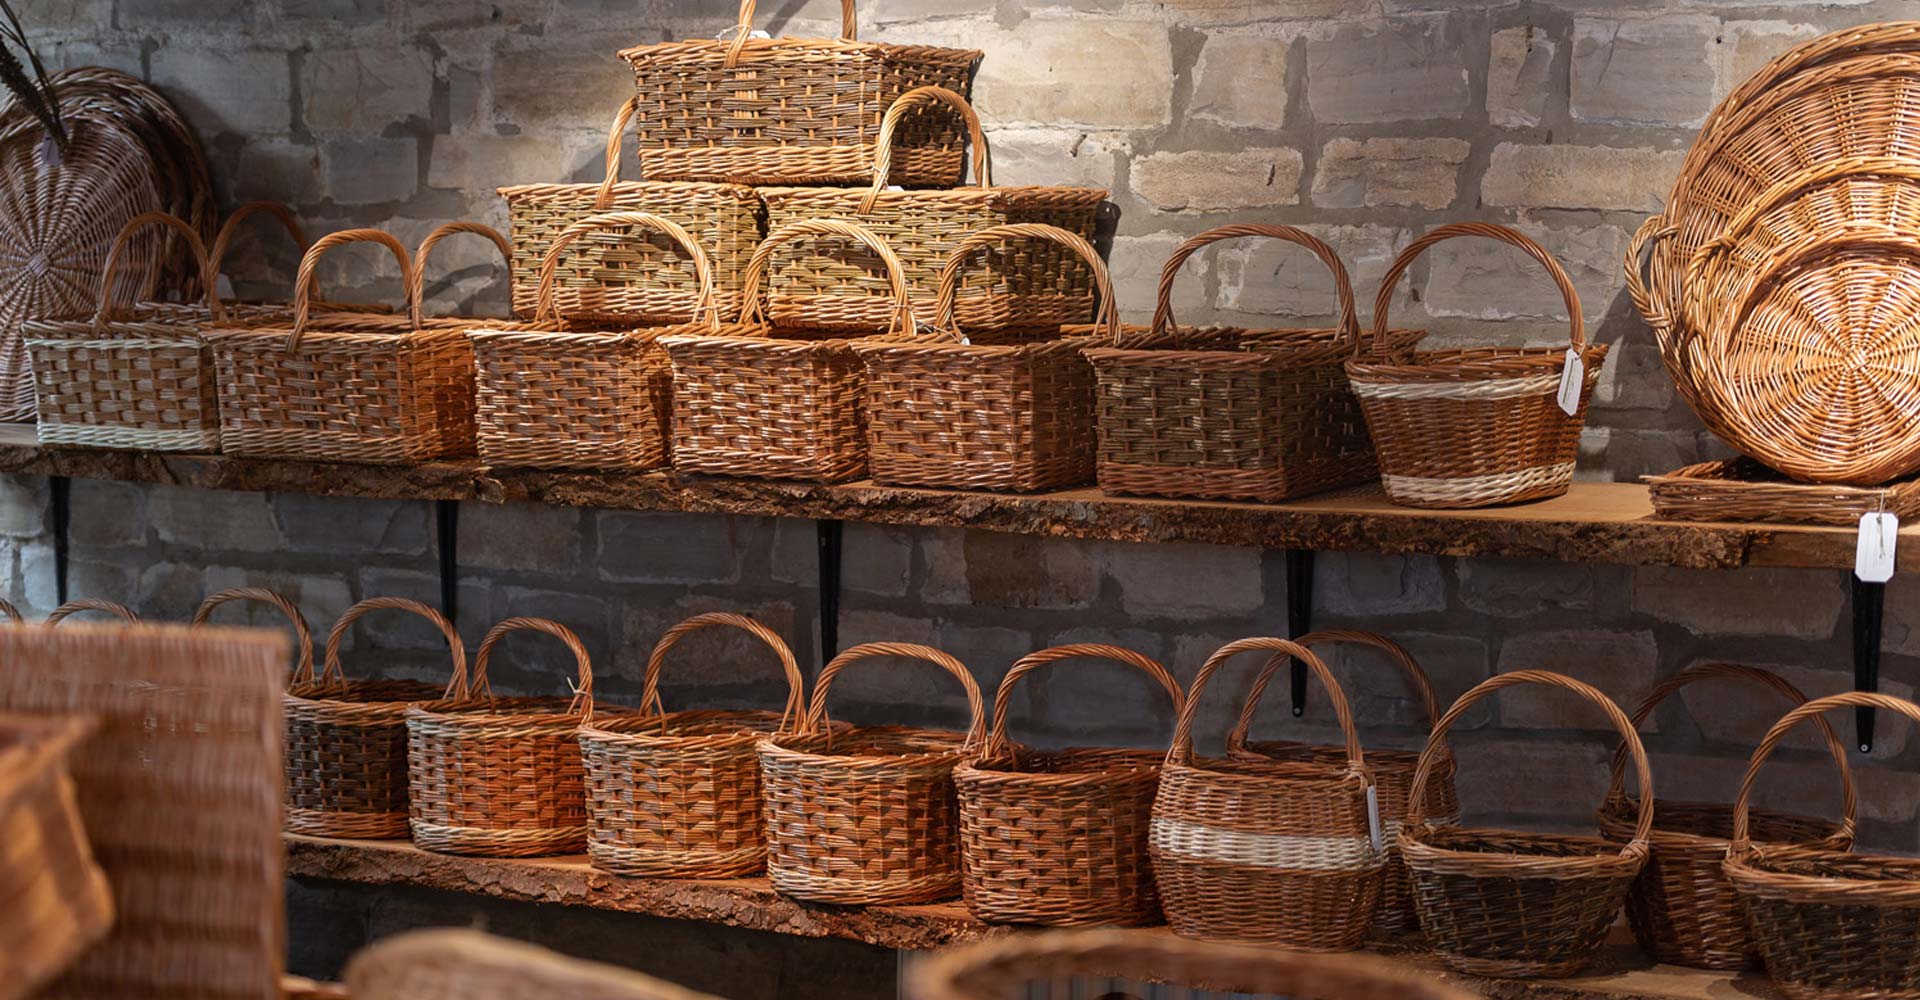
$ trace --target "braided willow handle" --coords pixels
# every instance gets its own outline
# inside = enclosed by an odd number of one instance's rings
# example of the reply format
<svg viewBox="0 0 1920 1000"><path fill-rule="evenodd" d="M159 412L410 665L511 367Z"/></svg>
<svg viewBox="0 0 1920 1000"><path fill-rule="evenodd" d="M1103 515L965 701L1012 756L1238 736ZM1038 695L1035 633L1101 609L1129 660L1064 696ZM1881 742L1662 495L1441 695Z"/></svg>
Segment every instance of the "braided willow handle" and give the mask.
<svg viewBox="0 0 1920 1000"><path fill-rule="evenodd" d="M408 319L411 328L418 331L421 321L418 299L410 293L414 283L414 266L405 247L390 234L374 229L350 229L329 234L314 242L303 256L297 276L294 293L295 318L286 348L289 353L297 351L309 323L317 279L318 262L325 253L334 247L352 243L376 243L390 250L400 268L402 287L409 290L407 297Z"/></svg>
<svg viewBox="0 0 1920 1000"><path fill-rule="evenodd" d="M325 663L320 682L321 687L337 688L345 686L346 682L339 653L344 639L353 624L368 613L378 610L397 610L410 613L428 621L438 629L448 644L453 668L443 699L460 700L468 697L466 659L464 645L452 623L438 610L418 601L396 597L373 597L358 602L345 611L329 631L325 651Z"/></svg>
<svg viewBox="0 0 1920 1000"><path fill-rule="evenodd" d="M95 611L110 614L129 624L140 624L141 620L138 615L123 605L108 600L93 598L83 598L66 602L49 613L44 623L49 626L56 625L75 614L84 611Z"/></svg>
<svg viewBox="0 0 1920 1000"><path fill-rule="evenodd" d="M0 599L0 616L4 616L6 620L13 624L22 624L25 620L14 604L4 599Z"/></svg>
<svg viewBox="0 0 1920 1000"><path fill-rule="evenodd" d="M1102 659L1133 667L1147 674L1169 694L1177 716L1184 706L1185 697L1178 683L1157 660L1123 647L1097 643L1077 643L1042 649L1018 660L1003 679L996 693L992 713L992 725L982 752L983 757L1000 756L1007 747L1006 732L1012 690L1020 679L1046 665L1067 659L1084 658Z"/></svg>
<svg viewBox="0 0 1920 1000"><path fill-rule="evenodd" d="M594 207L596 211L607 208L612 202L615 186L619 182L621 150L626 132L639 111L641 99L636 95L626 101L616 115L609 131L606 147L604 178L595 199Z"/></svg>
<svg viewBox="0 0 1920 1000"><path fill-rule="evenodd" d="M1856 691L1837 694L1815 699L1793 709L1774 724L1754 751L1743 779L1734 808L1732 839L1729 857L1745 853L1749 847L1751 797L1764 764L1789 731L1804 720L1816 717L1830 710L1847 707L1880 709L1894 712L1920 723L1920 707L1907 700L1878 693Z"/></svg>
<svg viewBox="0 0 1920 1000"><path fill-rule="evenodd" d="M1399 668L1419 700L1429 727L1441 715L1429 677L1406 648L1383 635L1357 630L1321 630L1301 636L1292 641L1310 648L1323 643L1366 645L1387 653ZM1271 658L1256 678L1236 723L1227 738L1226 745L1230 751L1244 749L1259 705L1266 690L1280 668L1290 662L1292 657L1279 653Z"/></svg>
<svg viewBox="0 0 1920 1000"><path fill-rule="evenodd" d="M1098 252L1087 240L1075 233L1049 225L1033 223L1017 223L990 227L970 233L959 242L941 269L935 303L934 328L958 339L959 333L954 315L962 266L971 255L994 246L1019 240L1044 240L1064 246L1083 259L1093 269L1100 306L1094 321L1095 328L1104 327L1109 337L1118 345L1122 333L1109 272Z"/></svg>
<svg viewBox="0 0 1920 1000"><path fill-rule="evenodd" d="M512 273L512 248L508 240L496 230L479 222L457 221L444 224L434 229L423 239L414 255L414 266L408 293L413 314L424 316L425 277L426 264L434 247L447 238L458 234L469 233L485 237L498 249L507 266L509 281Z"/></svg>
<svg viewBox="0 0 1920 1000"><path fill-rule="evenodd" d="M764 324L762 286L766 279L773 252L781 245L805 238L831 236L856 241L876 255L886 270L895 305L888 332L914 329L917 323L913 310L903 264L883 238L865 227L842 221L821 219L798 221L778 228L765 237L750 259L742 280L744 290L741 317L742 324L759 325Z"/></svg>
<svg viewBox="0 0 1920 1000"><path fill-rule="evenodd" d="M1359 336L1355 299L1349 275L1337 252L1329 245L1312 234L1293 226L1262 224L1240 224L1219 227L1191 237L1178 246L1163 267L1157 291L1156 308L1149 328L1156 334L1170 334L1178 331L1172 304L1172 291L1181 268L1188 259L1205 247L1226 240L1261 237L1292 243L1307 249L1327 267L1335 279L1339 320L1340 344L1352 352Z"/></svg>
<svg viewBox="0 0 1920 1000"><path fill-rule="evenodd" d="M908 111L916 107L946 104L958 114L966 125L972 146L972 161L976 186L981 189L991 189L989 148L979 118L969 102L959 94L949 89L937 86L923 86L908 91L893 102L883 117L876 141L873 182L859 205L858 214L865 215L872 212L891 175L894 153L893 144L896 131Z"/></svg>
<svg viewBox="0 0 1920 1000"><path fill-rule="evenodd" d="M1372 344L1384 343L1387 336L1392 300L1400 279L1416 259L1430 247L1448 239L1471 236L1495 240L1520 249L1540 263L1561 292L1569 314L1571 346L1576 350L1584 350L1586 346L1583 315L1578 293L1566 271L1548 250L1521 232L1500 224L1470 222L1443 225L1418 238L1396 256L1382 280L1374 305L1371 339ZM1356 344L1356 352L1363 346Z"/></svg>
<svg viewBox="0 0 1920 1000"><path fill-rule="evenodd" d="M1168 766L1191 766L1194 759L1192 731L1203 691L1220 667L1238 653L1253 650L1265 650L1298 659L1311 670L1328 693L1344 738L1344 746L1351 774L1366 776L1363 754L1348 702L1342 689L1322 660L1307 647L1295 641L1269 637L1250 637L1231 642L1215 651L1203 665L1188 689L1186 703L1181 712L1166 762Z"/></svg>
<svg viewBox="0 0 1920 1000"><path fill-rule="evenodd" d="M210 261L202 237L194 227L173 215L158 211L139 214L128 221L119 231L110 247L100 274L98 298L93 323L97 330L113 319L112 291L128 246L135 235L150 226L163 226L172 229L184 238L187 250L199 272L212 320L217 323L224 319L224 310L217 294L217 272Z"/></svg>
<svg viewBox="0 0 1920 1000"><path fill-rule="evenodd" d="M573 686L574 696L567 712L581 716L583 724L591 719L593 710L591 660L583 644L575 633L566 626L548 619L531 617L515 617L503 620L492 627L483 639L474 662L472 683L467 694L471 696L490 696L487 668L495 647L508 635L517 631L536 631L555 637L565 644L576 660L579 680Z"/></svg>
<svg viewBox="0 0 1920 1000"><path fill-rule="evenodd" d="M252 587L240 587L220 591L206 598L197 608L189 624L195 627L203 626L209 621L214 610L226 603L240 601L266 604L276 609L289 620L296 634L298 659L288 682L290 686L313 683L313 642L309 624L295 602L271 589Z"/></svg>
<svg viewBox="0 0 1920 1000"><path fill-rule="evenodd" d="M1669 330L1673 323L1670 311L1653 293L1651 272L1661 243L1678 235L1678 228L1667 223L1663 215L1656 214L1643 221L1630 240L1625 255L1623 270L1630 299L1649 326L1657 332Z"/></svg>
<svg viewBox="0 0 1920 1000"><path fill-rule="evenodd" d="M751 32L756 9L756 0L742 0L736 25L736 35L725 56L724 66L730 69L736 66ZM842 22L841 38L848 42L857 40L857 17L853 0L841 0Z"/></svg>
<svg viewBox="0 0 1920 1000"><path fill-rule="evenodd" d="M796 660L788 644L771 628L747 616L723 612L713 612L693 616L671 627L653 647L646 664L641 710L656 715L666 715L658 690L660 672L668 653L685 637L706 628L729 627L747 632L768 647L776 656L789 688L782 715L781 731L785 732L801 721L804 709L803 696L804 682Z"/></svg>
<svg viewBox="0 0 1920 1000"><path fill-rule="evenodd" d="M918 644L883 642L874 642L854 646L836 656L823 670L817 680L807 714L800 731L810 735L824 733L829 727L826 699L833 680L850 665L861 660L886 657L899 657L913 659L939 667L959 681L965 693L971 720L966 732L965 747L978 748L984 736L985 720L981 693L970 672L959 660L941 650Z"/></svg>
<svg viewBox="0 0 1920 1000"><path fill-rule="evenodd" d="M564 250L584 235L595 231L632 227L650 229L668 236L689 256L694 267L697 285L696 303L692 321L697 323L704 311L710 329L717 331L720 326L710 259L690 232L670 219L652 214L628 211L594 215L570 225L555 238L543 259L536 294L535 322L560 322L555 301L558 264Z"/></svg>

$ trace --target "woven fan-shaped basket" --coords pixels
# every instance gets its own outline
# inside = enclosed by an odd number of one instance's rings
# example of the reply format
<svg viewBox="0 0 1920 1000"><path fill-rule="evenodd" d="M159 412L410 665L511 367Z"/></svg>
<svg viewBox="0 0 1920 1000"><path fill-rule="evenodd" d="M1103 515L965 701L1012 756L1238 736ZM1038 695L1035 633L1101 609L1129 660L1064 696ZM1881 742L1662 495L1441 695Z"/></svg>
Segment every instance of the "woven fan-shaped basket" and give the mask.
<svg viewBox="0 0 1920 1000"><path fill-rule="evenodd" d="M50 612L44 621L47 626L55 625L79 613L90 611L110 615L125 624L136 625L142 624L140 617L124 605L108 600L93 598L81 598L64 603Z"/></svg>

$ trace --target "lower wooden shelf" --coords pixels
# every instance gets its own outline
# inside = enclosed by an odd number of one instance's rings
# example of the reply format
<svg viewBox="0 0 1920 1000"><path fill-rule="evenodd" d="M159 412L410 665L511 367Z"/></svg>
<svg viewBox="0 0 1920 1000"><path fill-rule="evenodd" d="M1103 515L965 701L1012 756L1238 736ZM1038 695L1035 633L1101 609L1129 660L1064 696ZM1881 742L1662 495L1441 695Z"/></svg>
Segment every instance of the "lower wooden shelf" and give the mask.
<svg viewBox="0 0 1920 1000"><path fill-rule="evenodd" d="M843 938L894 949L923 950L1016 932L1015 928L986 924L973 919L959 902L921 905L850 907L809 904L778 895L764 878L724 880L677 880L629 878L597 871L581 856L533 859L474 858L428 853L404 842L331 840L290 834L286 836L288 875L375 885L407 885L518 901L587 907L801 936ZM1546 981L1500 980L1454 974L1411 942L1381 941L1376 948L1493 1000L1776 1000L1779 996L1761 974L1731 975L1648 963L1621 928L1590 973L1573 979Z"/></svg>

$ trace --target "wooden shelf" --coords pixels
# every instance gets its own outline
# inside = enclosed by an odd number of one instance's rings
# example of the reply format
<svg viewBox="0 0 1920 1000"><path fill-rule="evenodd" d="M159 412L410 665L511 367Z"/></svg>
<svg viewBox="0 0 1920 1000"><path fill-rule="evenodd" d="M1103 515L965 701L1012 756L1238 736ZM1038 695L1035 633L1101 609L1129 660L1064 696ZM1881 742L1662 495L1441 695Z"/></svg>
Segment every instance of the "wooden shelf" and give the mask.
<svg viewBox="0 0 1920 1000"><path fill-rule="evenodd" d="M595 871L584 858L494 859L431 854L404 842L331 840L288 834L287 874L371 885L406 885L525 902L559 904L695 921L798 936L844 938L893 949L924 950L1015 932L1013 928L985 924L973 919L959 902L904 906L844 907L802 903L775 893L764 878L725 880L671 880L628 878ZM1624 936L1607 947L1591 973L1572 979L1549 981L1494 980L1445 972L1438 960L1405 942L1381 942L1378 948L1492 1000L1775 1000L1778 996L1759 975L1737 976L1649 964Z"/></svg>
<svg viewBox="0 0 1920 1000"><path fill-rule="evenodd" d="M529 501L598 508L832 519L914 526L962 526L1002 532L1097 540L1205 543L1277 549L1351 550L1400 554L1500 557L1712 569L1758 566L1851 568L1856 540L1851 530L1810 527L1666 522L1653 520L1646 488L1637 484L1581 483L1561 498L1518 507L1459 512L1425 511L1393 506L1375 486L1352 489L1274 505L1106 497L1093 488L1030 496L893 488L864 483L829 486L651 473L563 473L488 469L469 459L403 467L257 460L219 456L40 447L30 425L0 425L0 472L170 484L213 489L427 500ZM1900 569L1920 569L1920 544L1901 545ZM1920 524L1903 531L1920 540Z"/></svg>

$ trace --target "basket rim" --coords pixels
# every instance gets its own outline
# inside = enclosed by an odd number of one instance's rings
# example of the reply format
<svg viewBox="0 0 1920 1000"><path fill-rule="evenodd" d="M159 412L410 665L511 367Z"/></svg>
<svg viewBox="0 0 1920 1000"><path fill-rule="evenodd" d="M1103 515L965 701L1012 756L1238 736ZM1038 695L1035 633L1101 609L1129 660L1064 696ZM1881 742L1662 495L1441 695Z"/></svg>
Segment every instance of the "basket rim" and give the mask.
<svg viewBox="0 0 1920 1000"><path fill-rule="evenodd" d="M983 51L928 45L906 45L897 43L852 40L841 38L747 38L741 48L740 63L744 65L756 58L777 61L781 55L822 51L879 58L898 53L909 53L917 55L944 54L956 61L977 62L985 56ZM633 46L617 51L616 57L625 61L636 71L650 68L649 64L659 57L681 57L691 54L709 54L725 59L734 40L706 39L683 39Z"/></svg>
<svg viewBox="0 0 1920 1000"><path fill-rule="evenodd" d="M879 203L934 200L962 202L998 200L1045 192L1052 193L1054 198L1062 198L1062 193L1070 194L1071 202L1067 207L1097 206L1111 197L1111 189L1076 185L1021 184L986 187L967 185L948 188L881 190L876 198ZM765 202L805 199L822 200L832 199L858 202L869 193L862 187L830 187L788 184L764 186L752 189Z"/></svg>
<svg viewBox="0 0 1920 1000"><path fill-rule="evenodd" d="M660 749L719 749L732 746L749 748L770 735L769 730L751 727L750 721L765 722L777 726L783 721L780 713L762 709L706 709L678 711L661 715L641 713L599 714L581 724L577 731L583 743L590 741L603 746ZM703 724L714 727L716 731L696 733L663 731L669 727L686 723ZM625 726L660 726L663 732L624 732ZM738 727L723 731L718 729L732 721L738 721Z"/></svg>
<svg viewBox="0 0 1920 1000"><path fill-rule="evenodd" d="M640 194L681 195L704 194L718 196L724 195L744 204L758 202L759 191L749 185L716 181L667 181L617 180L610 188L611 194ZM516 200L567 200L578 194L586 195L588 200L597 201L603 183L573 182L569 183L526 183L496 187L495 194L510 203Z"/></svg>
<svg viewBox="0 0 1920 1000"><path fill-rule="evenodd" d="M1564 368L1566 347L1536 348L1477 347L1415 352L1406 362L1350 360L1346 366L1350 380L1387 384L1407 382L1478 382L1498 379L1556 374ZM1600 373L1597 362L1602 361L1612 345L1608 343L1588 344L1579 354L1587 369L1587 379L1596 379Z"/></svg>
<svg viewBox="0 0 1920 1000"><path fill-rule="evenodd" d="M1403 823L1396 837L1396 845L1409 866L1416 869L1444 867L1456 873L1467 867L1483 869L1473 874L1490 877L1573 879L1630 876L1640 871L1652 853L1646 843L1612 841L1597 835L1562 834L1424 821L1417 824ZM1597 848L1593 854L1573 855L1530 854L1517 851L1477 851L1439 846L1420 839L1423 832L1442 830L1454 835L1489 834L1520 841L1530 839L1587 845Z"/></svg>
<svg viewBox="0 0 1920 1000"><path fill-rule="evenodd" d="M1832 850L1812 847L1752 844L1745 852L1729 851L1722 865L1722 872L1740 893L1788 899L1797 903L1825 903L1856 906L1910 906L1920 903L1920 882L1809 875L1779 871L1766 866L1767 855L1784 853L1811 860L1830 859L1881 864L1890 868L1906 868L1920 873L1920 858Z"/></svg>
<svg viewBox="0 0 1920 1000"><path fill-rule="evenodd" d="M1706 851L1722 857L1732 842L1731 837L1721 837L1663 828L1659 825L1665 809L1687 807L1725 810L1731 818L1733 803L1670 799L1655 796L1655 824L1648 838L1656 848L1655 853L1685 848ZM1637 815L1637 798L1623 795L1605 800L1595 814L1601 837L1617 844L1630 841ZM1751 809L1750 814L1755 818L1804 822L1828 828L1831 832L1819 841L1792 843L1785 846L1816 846L1835 843L1843 835L1850 844L1852 838L1841 822L1808 815L1775 810Z"/></svg>
<svg viewBox="0 0 1920 1000"><path fill-rule="evenodd" d="M819 733L801 732L764 736L757 742L757 749L764 762L854 770L946 766L977 756L977 747L966 742L966 732L905 726L868 726ZM952 750L903 754L821 753L790 745L797 742L829 741L833 738L857 738L863 736L892 736L939 741L952 740Z"/></svg>
<svg viewBox="0 0 1920 1000"><path fill-rule="evenodd" d="M417 703L406 705L405 717L409 724L416 721L450 727L478 727L500 725L546 729L570 732L579 728L586 717L572 706L572 699L562 696L509 697L483 696L451 704L429 705ZM494 711L503 704L522 711Z"/></svg>
<svg viewBox="0 0 1920 1000"><path fill-rule="evenodd" d="M1027 750L1025 754L1005 754L992 757L973 757L957 765L954 774L956 781L972 785L1054 787L1111 784L1157 783L1166 755L1159 750L1134 748L1073 747L1060 750ZM1021 757L1028 755L1052 759L1081 757L1091 763L1109 761L1108 766L1095 770L1033 770L1023 767Z"/></svg>

